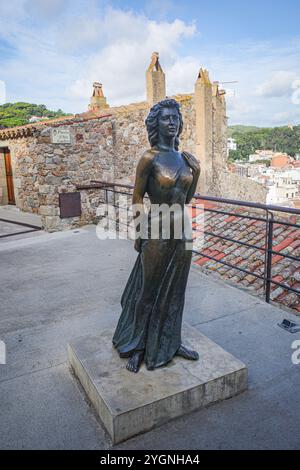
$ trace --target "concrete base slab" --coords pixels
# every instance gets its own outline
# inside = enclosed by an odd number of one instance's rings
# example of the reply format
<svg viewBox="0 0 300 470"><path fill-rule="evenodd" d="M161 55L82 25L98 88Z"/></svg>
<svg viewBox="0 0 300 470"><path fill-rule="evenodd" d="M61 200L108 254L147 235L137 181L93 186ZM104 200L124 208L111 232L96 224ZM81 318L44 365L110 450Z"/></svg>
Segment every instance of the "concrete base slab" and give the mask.
<svg viewBox="0 0 300 470"><path fill-rule="evenodd" d="M194 328L184 324L183 329L184 344L191 347L199 352L200 360L195 362L176 357L167 366L148 372L144 365L136 375L125 368L127 360L120 359L111 342L114 330L107 330L96 336L81 337L71 342L68 346L69 363L114 443L118 443L169 421L174 418L181 416L208 405L234 396L247 389L247 369L245 365Z"/></svg>

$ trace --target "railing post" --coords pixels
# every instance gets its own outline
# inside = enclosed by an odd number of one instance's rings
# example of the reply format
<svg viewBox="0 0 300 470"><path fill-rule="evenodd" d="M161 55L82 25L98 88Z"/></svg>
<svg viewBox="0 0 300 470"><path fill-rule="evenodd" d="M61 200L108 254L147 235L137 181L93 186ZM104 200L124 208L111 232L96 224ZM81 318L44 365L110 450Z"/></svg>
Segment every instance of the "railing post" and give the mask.
<svg viewBox="0 0 300 470"><path fill-rule="evenodd" d="M266 277L266 303L270 303L271 284L272 278L271 280L272 272L272 261L273 239L273 230L274 218L272 213L270 213L270 218L268 221L268 237L267 252L267 256Z"/></svg>
<svg viewBox="0 0 300 470"><path fill-rule="evenodd" d="M113 199L114 211L116 219L115 221L116 231L119 235L120 229L120 218L119 203L120 197L118 194L116 202L116 190L114 186Z"/></svg>
<svg viewBox="0 0 300 470"><path fill-rule="evenodd" d="M264 287L264 292L266 292L267 275L267 271L268 253L267 249L268 243L268 234L269 224L268 226L269 218L269 212L270 211L266 210L266 215L265 234L265 244L264 265L264 284L263 289Z"/></svg>
<svg viewBox="0 0 300 470"><path fill-rule="evenodd" d="M105 196L106 212L106 217L108 217L108 191L106 186L105 191Z"/></svg>

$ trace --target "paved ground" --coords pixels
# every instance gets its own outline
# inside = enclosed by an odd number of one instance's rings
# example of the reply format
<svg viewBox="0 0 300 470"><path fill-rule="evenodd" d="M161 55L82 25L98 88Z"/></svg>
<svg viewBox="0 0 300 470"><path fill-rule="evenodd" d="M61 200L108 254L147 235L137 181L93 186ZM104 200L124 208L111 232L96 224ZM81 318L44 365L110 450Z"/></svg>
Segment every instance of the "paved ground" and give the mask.
<svg viewBox="0 0 300 470"><path fill-rule="evenodd" d="M35 225L41 227L41 218L39 215L30 213L23 212L15 206L9 205L3 205L5 206L0 206L0 218L1 218L18 222L23 223L25 223Z"/></svg>
<svg viewBox="0 0 300 470"><path fill-rule="evenodd" d="M41 217L35 214L26 213L21 211L14 206L8 205L4 206L0 206L0 243L10 242L13 238L14 240L28 238L39 236L43 233L39 230L34 230L33 228L28 226L29 225L39 228L41 227Z"/></svg>
<svg viewBox="0 0 300 470"><path fill-rule="evenodd" d="M5 449L107 449L111 447L110 441L67 366L66 345L70 339L114 326L120 313L119 299L136 255L130 241L100 241L96 238L94 226L84 229L52 234L0 243L1 285L0 339L5 341L7 346L7 365L0 365L0 448ZM300 333L292 335L276 326L284 317L300 319L245 293L207 276L192 268L188 287L185 320L247 364L249 371L249 390L242 395L179 419L150 432L132 439L116 447L122 449L268 449L276 448L295 449L300 448L300 367L291 363L292 341L300 339Z"/></svg>

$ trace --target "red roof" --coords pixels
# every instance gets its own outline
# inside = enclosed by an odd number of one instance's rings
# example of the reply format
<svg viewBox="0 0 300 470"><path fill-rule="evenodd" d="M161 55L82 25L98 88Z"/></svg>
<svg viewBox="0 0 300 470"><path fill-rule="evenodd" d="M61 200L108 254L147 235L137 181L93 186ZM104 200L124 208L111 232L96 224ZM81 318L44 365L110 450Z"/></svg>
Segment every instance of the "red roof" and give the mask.
<svg viewBox="0 0 300 470"><path fill-rule="evenodd" d="M205 234L203 247L197 248L203 255L194 254L194 263L202 267L216 272L223 278L248 289L260 295L264 294L263 280L256 278L252 275L222 264L218 261L223 260L222 261L260 275L264 276L264 261L265 255L264 251L241 245L235 242ZM241 215L249 215L259 218L266 218L263 210L254 213L243 207L230 206L229 204L205 202L204 231L209 232L263 248L265 247L266 222L242 218ZM300 263L296 261L275 254L272 258L272 280L281 283L300 290ZM285 254L300 258L300 229L278 224L274 224L273 250ZM274 284L271 288L271 299L281 303L300 312L300 295ZM300 217L294 216L287 219L288 215L282 216L282 213L275 213L275 220L284 221L300 224ZM230 212L235 215L229 215L211 212L207 209ZM197 210L193 209L193 229L198 228L195 219ZM211 260L207 256L214 257L217 261ZM195 232L196 240L199 238Z"/></svg>

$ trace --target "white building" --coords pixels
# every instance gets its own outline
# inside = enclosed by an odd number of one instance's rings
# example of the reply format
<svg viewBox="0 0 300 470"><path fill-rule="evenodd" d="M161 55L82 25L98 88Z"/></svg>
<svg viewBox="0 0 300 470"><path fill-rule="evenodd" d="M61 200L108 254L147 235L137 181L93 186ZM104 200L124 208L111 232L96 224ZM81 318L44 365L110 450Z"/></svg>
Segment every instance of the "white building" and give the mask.
<svg viewBox="0 0 300 470"><path fill-rule="evenodd" d="M229 156L229 151L232 150L237 150L237 144L235 140L236 139L230 138L228 138L227 143L227 156Z"/></svg>
<svg viewBox="0 0 300 470"><path fill-rule="evenodd" d="M274 152L270 150L258 150L253 154L249 155L249 162L264 161L271 161L274 155Z"/></svg>
<svg viewBox="0 0 300 470"><path fill-rule="evenodd" d="M300 169L294 169L290 170L282 170L274 172L273 177L269 175L268 187L269 185L269 191L267 197L267 204L277 205L281 205L293 207L293 201L300 198Z"/></svg>
<svg viewBox="0 0 300 470"><path fill-rule="evenodd" d="M43 120L47 120L48 118L49 117L37 116L33 116L29 119L29 123L33 123L36 122Z"/></svg>
<svg viewBox="0 0 300 470"><path fill-rule="evenodd" d="M235 172L241 176L247 177L267 187L268 191L266 202L267 204L294 207L294 202L300 200L300 168L290 169L285 170L274 167L269 167L263 163L252 164L239 162L235 164Z"/></svg>

